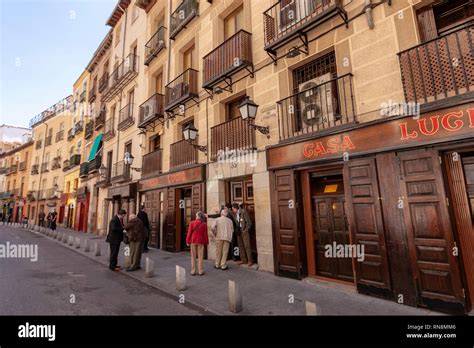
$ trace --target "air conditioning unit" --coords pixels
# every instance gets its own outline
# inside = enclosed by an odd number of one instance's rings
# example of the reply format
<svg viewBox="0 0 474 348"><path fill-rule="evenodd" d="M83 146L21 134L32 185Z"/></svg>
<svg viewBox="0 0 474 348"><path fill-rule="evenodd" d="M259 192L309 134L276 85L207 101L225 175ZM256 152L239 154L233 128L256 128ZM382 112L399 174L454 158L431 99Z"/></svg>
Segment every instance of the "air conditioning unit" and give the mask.
<svg viewBox="0 0 474 348"><path fill-rule="evenodd" d="M335 119L333 101L333 96L334 90L333 83L329 82L332 78L331 73L327 73L318 77L300 84L298 88L301 93L299 95L300 111L301 119L304 124L311 125L322 123L328 124L329 125L334 124Z"/></svg>
<svg viewBox="0 0 474 348"><path fill-rule="evenodd" d="M281 0L280 3L280 19L279 32L282 32L288 30L296 24L312 14L316 10L317 4L317 0Z"/></svg>

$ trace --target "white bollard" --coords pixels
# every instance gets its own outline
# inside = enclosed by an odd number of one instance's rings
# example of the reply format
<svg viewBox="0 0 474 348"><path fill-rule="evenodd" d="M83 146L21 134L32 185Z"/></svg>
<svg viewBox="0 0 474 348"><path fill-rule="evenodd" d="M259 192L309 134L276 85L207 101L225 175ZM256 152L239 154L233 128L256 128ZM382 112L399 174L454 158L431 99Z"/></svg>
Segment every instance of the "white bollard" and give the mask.
<svg viewBox="0 0 474 348"><path fill-rule="evenodd" d="M186 270L182 267L178 265L176 265L176 289L179 291L184 291L186 288Z"/></svg>
<svg viewBox="0 0 474 348"><path fill-rule="evenodd" d="M95 256L97 257L101 255L101 246L97 241L95 244Z"/></svg>
<svg viewBox="0 0 474 348"><path fill-rule="evenodd" d="M65 243L67 243L68 239L67 235L64 231L62 237L62 242Z"/></svg>
<svg viewBox="0 0 474 348"><path fill-rule="evenodd" d="M74 238L71 236L69 236L68 246L69 244L69 246L73 246L74 244Z"/></svg>
<svg viewBox="0 0 474 348"><path fill-rule="evenodd" d="M148 257L146 257L146 262L145 266L146 266L145 270L145 274L146 278L152 278L154 275L154 261Z"/></svg>
<svg viewBox="0 0 474 348"><path fill-rule="evenodd" d="M242 299L241 295L240 290L236 282L234 281L229 280L229 310L234 313L238 313L242 311Z"/></svg>
<svg viewBox="0 0 474 348"><path fill-rule="evenodd" d="M306 310L306 315L309 316L314 316L318 315L318 309L315 303L307 301L306 302L306 306L305 304Z"/></svg>
<svg viewBox="0 0 474 348"><path fill-rule="evenodd" d="M75 240L76 243L75 244L76 249L79 249L81 246L81 239L78 237L76 237Z"/></svg>
<svg viewBox="0 0 474 348"><path fill-rule="evenodd" d="M90 250L90 240L87 238L85 238L84 244L84 248L85 252L89 252Z"/></svg>

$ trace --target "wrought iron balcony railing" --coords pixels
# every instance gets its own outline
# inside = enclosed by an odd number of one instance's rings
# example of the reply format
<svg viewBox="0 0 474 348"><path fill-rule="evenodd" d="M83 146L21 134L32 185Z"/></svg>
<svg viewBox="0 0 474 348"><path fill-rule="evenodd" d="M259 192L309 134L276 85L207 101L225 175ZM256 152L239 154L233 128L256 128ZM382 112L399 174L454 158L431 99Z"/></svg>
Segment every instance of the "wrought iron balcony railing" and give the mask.
<svg viewBox="0 0 474 348"><path fill-rule="evenodd" d="M189 166L197 163L197 149L195 148L185 140L182 140L177 142L170 145L170 169L175 170L178 168Z"/></svg>
<svg viewBox="0 0 474 348"><path fill-rule="evenodd" d="M39 174L39 164L35 164L32 166L31 173L32 175Z"/></svg>
<svg viewBox="0 0 474 348"><path fill-rule="evenodd" d="M109 75L106 71L101 77L99 80L98 89L98 90L101 94L108 86Z"/></svg>
<svg viewBox="0 0 474 348"><path fill-rule="evenodd" d="M41 173L44 173L49 171L48 168L48 164L50 163L46 162L44 163L42 163L41 166Z"/></svg>
<svg viewBox="0 0 474 348"><path fill-rule="evenodd" d="M131 54L125 58L123 62L116 67L111 74L108 79L108 88L103 91L101 98L102 102L107 102L114 98L118 94L138 75L139 61L139 56Z"/></svg>
<svg viewBox="0 0 474 348"><path fill-rule="evenodd" d="M352 74L346 74L340 77L333 78L277 102L279 133L281 141L296 137L314 133L327 131L335 127L355 123L356 119L355 105L352 87Z"/></svg>
<svg viewBox="0 0 474 348"><path fill-rule="evenodd" d="M40 149L42 146L42 140L37 140L36 143L36 149Z"/></svg>
<svg viewBox="0 0 474 348"><path fill-rule="evenodd" d="M52 136L49 136L45 138L45 147L50 146L52 143Z"/></svg>
<svg viewBox="0 0 474 348"><path fill-rule="evenodd" d="M81 121L76 122L75 127L75 132L76 134L81 132L82 130L83 132L84 126L84 121L81 120Z"/></svg>
<svg viewBox="0 0 474 348"><path fill-rule="evenodd" d="M91 103L95 101L97 94L97 90L96 85L93 85L91 89L89 91L89 103Z"/></svg>
<svg viewBox="0 0 474 348"><path fill-rule="evenodd" d="M406 102L413 102L424 104L440 101L455 96L460 97L474 91L474 58L473 49L474 21L470 21L456 30L406 50L399 53L399 58L405 97Z"/></svg>
<svg viewBox="0 0 474 348"><path fill-rule="evenodd" d="M165 111L171 111L175 108L181 104L183 104L192 99L195 99L199 97L198 84L198 71L193 69L188 69L185 71L175 79L168 84L165 89Z"/></svg>
<svg viewBox="0 0 474 348"><path fill-rule="evenodd" d="M89 175L98 171L102 163L102 156L98 154L97 154L95 158L93 160L89 161L89 167L88 165Z"/></svg>
<svg viewBox="0 0 474 348"><path fill-rule="evenodd" d="M91 138L94 132L94 123L95 122L91 121L86 124L85 132L84 137L86 139Z"/></svg>
<svg viewBox="0 0 474 348"><path fill-rule="evenodd" d="M245 68L249 69L249 73L253 73L252 44L252 34L244 30L241 30L225 41L215 49L208 54L203 59L203 88L211 88L224 79L229 77L238 71Z"/></svg>
<svg viewBox="0 0 474 348"><path fill-rule="evenodd" d="M255 131L248 122L239 117L225 122L211 128L211 160L219 160L219 156L229 156L231 151L236 151L243 150L247 151L256 149L256 135Z"/></svg>
<svg viewBox="0 0 474 348"><path fill-rule="evenodd" d="M115 135L114 123L114 119L112 118L110 118L106 120L105 125L104 137L106 141L112 139Z"/></svg>
<svg viewBox="0 0 474 348"><path fill-rule="evenodd" d="M161 26L145 45L145 61L144 63L147 67L155 57L166 47L165 42L165 33L166 27Z"/></svg>
<svg viewBox="0 0 474 348"><path fill-rule="evenodd" d="M124 161L119 161L121 162L118 162L113 165L111 182L123 182L130 181L131 179L131 175L130 166L126 165Z"/></svg>
<svg viewBox="0 0 474 348"><path fill-rule="evenodd" d="M89 162L83 162L85 163L81 163L80 168L80 174L79 176L80 178L84 178L88 177L89 171Z"/></svg>
<svg viewBox="0 0 474 348"><path fill-rule="evenodd" d="M197 0L184 0L176 9L171 15L170 32L170 37L173 41L178 34L198 13L199 4Z"/></svg>
<svg viewBox="0 0 474 348"><path fill-rule="evenodd" d="M117 126L118 131L123 131L127 129L134 124L135 121L134 116L134 103L130 103L121 109L119 113L119 122Z"/></svg>
<svg viewBox="0 0 474 348"><path fill-rule="evenodd" d="M25 161L21 162L19 164L19 171L23 171L26 170L27 164L27 162Z"/></svg>
<svg viewBox="0 0 474 348"><path fill-rule="evenodd" d="M143 176L156 175L161 173L162 171L162 150L160 149L153 152L149 153L144 156L143 155L142 168L142 174Z"/></svg>
<svg viewBox="0 0 474 348"><path fill-rule="evenodd" d="M104 108L102 108L99 113L97 117L95 119L95 129L97 130L104 126L106 117L106 109Z"/></svg>
<svg viewBox="0 0 474 348"><path fill-rule="evenodd" d="M140 106L138 128L146 129L149 124L155 125L156 122L162 122L164 118L164 95L160 94L155 94L152 96Z"/></svg>
<svg viewBox="0 0 474 348"><path fill-rule="evenodd" d="M61 130L56 133L55 141L58 142L63 140L64 138L64 130Z"/></svg>

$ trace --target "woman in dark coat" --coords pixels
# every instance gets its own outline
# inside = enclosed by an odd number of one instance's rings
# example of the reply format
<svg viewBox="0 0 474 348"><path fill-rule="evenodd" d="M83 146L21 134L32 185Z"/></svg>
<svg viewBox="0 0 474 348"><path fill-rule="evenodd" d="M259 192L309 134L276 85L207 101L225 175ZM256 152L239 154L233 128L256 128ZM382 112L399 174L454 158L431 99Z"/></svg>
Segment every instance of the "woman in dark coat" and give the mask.
<svg viewBox="0 0 474 348"><path fill-rule="evenodd" d="M53 211L50 216L50 226L51 230L55 231L56 230L57 220L57 215L56 211Z"/></svg>

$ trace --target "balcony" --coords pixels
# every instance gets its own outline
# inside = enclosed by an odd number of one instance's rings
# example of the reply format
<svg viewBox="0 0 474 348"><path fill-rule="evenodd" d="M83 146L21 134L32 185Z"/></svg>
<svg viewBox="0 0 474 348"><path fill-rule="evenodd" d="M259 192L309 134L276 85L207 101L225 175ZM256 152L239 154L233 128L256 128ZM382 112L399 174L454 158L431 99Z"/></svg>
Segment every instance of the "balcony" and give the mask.
<svg viewBox="0 0 474 348"><path fill-rule="evenodd" d="M79 97L79 102L84 102L86 99L86 91L84 91L86 90L82 91Z"/></svg>
<svg viewBox="0 0 474 348"><path fill-rule="evenodd" d="M119 122L117 126L118 131L123 131L127 129L134 124L135 121L133 116L134 108L134 104L130 103L120 110L119 115Z"/></svg>
<svg viewBox="0 0 474 348"><path fill-rule="evenodd" d="M124 161L119 161L121 162L118 162L113 165L111 182L123 182L130 181L131 179L131 175L130 166L125 164Z"/></svg>
<svg viewBox="0 0 474 348"><path fill-rule="evenodd" d="M253 75L252 44L252 34L244 30L241 30L225 41L215 49L208 54L203 59L203 87L207 89L211 89L220 82L230 77L240 70L245 68Z"/></svg>
<svg viewBox="0 0 474 348"><path fill-rule="evenodd" d="M139 122L138 127L142 129L146 129L150 124L153 128L158 122L163 122L164 118L164 95L160 94L155 94L151 97L140 106L139 115Z"/></svg>
<svg viewBox="0 0 474 348"><path fill-rule="evenodd" d="M98 171L102 163L102 156L98 154L97 154L95 158L93 160L89 161L88 172L90 174L94 173Z"/></svg>
<svg viewBox="0 0 474 348"><path fill-rule="evenodd" d="M21 162L19 164L19 171L25 171L27 166L27 162L25 161Z"/></svg>
<svg viewBox="0 0 474 348"><path fill-rule="evenodd" d="M75 166L80 165L81 161L81 155L76 154L71 156L69 162L69 168L71 168Z"/></svg>
<svg viewBox="0 0 474 348"><path fill-rule="evenodd" d="M38 193L38 200L46 200L47 196L47 190L40 190Z"/></svg>
<svg viewBox="0 0 474 348"><path fill-rule="evenodd" d="M91 103L95 101L97 94L97 89L95 85L89 90L89 103Z"/></svg>
<svg viewBox="0 0 474 348"><path fill-rule="evenodd" d="M59 194L56 189L52 188L51 188L44 190L44 195L46 198L47 199L52 199L59 198Z"/></svg>
<svg viewBox="0 0 474 348"><path fill-rule="evenodd" d="M32 166L31 173L32 175L39 174L39 164L36 164Z"/></svg>
<svg viewBox="0 0 474 348"><path fill-rule="evenodd" d="M26 195L27 200L31 202L36 200L37 194L37 192L32 190L31 190L27 192L27 197Z"/></svg>
<svg viewBox="0 0 474 348"><path fill-rule="evenodd" d="M53 158L51 166L51 170L53 170L61 168L61 157L59 156L54 158Z"/></svg>
<svg viewBox="0 0 474 348"><path fill-rule="evenodd" d="M248 122L239 117L220 124L211 128L211 160L216 160L221 155L230 155L229 151L241 151L252 151L256 149L256 140L255 131Z"/></svg>
<svg viewBox="0 0 474 348"><path fill-rule="evenodd" d="M64 130L62 130L56 133L55 141L58 142L63 140L64 138Z"/></svg>
<svg viewBox="0 0 474 348"><path fill-rule="evenodd" d="M104 126L105 122L106 114L106 109L104 108L102 108L99 113L97 117L95 119L95 130L97 130Z"/></svg>
<svg viewBox="0 0 474 348"><path fill-rule="evenodd" d="M146 11L147 11L149 7L154 1L152 0L136 0L135 5L140 8Z"/></svg>
<svg viewBox="0 0 474 348"><path fill-rule="evenodd" d="M85 133L84 138L86 139L91 138L94 132L94 123L95 122L91 121L87 123L85 129Z"/></svg>
<svg viewBox="0 0 474 348"><path fill-rule="evenodd" d="M50 171L48 169L48 163L46 162L47 163L42 163L40 169L41 167L40 172L43 173Z"/></svg>
<svg viewBox="0 0 474 348"><path fill-rule="evenodd" d="M42 146L42 140L37 140L36 143L36 147L35 145L36 149L40 149Z"/></svg>
<svg viewBox="0 0 474 348"><path fill-rule="evenodd" d="M45 138L45 147L50 146L52 143L52 136L49 136Z"/></svg>
<svg viewBox="0 0 474 348"><path fill-rule="evenodd" d="M12 196L17 197L21 197L21 193L19 188L16 188L14 189L10 192Z"/></svg>
<svg viewBox="0 0 474 348"><path fill-rule="evenodd" d="M8 172L8 167L0 167L0 175L5 174Z"/></svg>
<svg viewBox="0 0 474 348"><path fill-rule="evenodd" d="M195 148L185 140L182 140L170 145L170 169L175 170L179 169L193 165L197 163L197 149Z"/></svg>
<svg viewBox="0 0 474 348"><path fill-rule="evenodd" d="M84 121L81 120L76 123L74 129L75 127L75 132L76 134L80 132L84 129Z"/></svg>
<svg viewBox="0 0 474 348"><path fill-rule="evenodd" d="M462 99L472 97L472 92L474 88L474 73L472 36L474 28L474 20L454 31L399 53L399 58L403 85L406 102L413 102L422 104L422 108L430 105L436 108L439 103L445 102L447 98Z"/></svg>
<svg viewBox="0 0 474 348"><path fill-rule="evenodd" d="M79 177L82 178L87 178L89 173L89 162L85 162L80 165L80 173Z"/></svg>
<svg viewBox="0 0 474 348"><path fill-rule="evenodd" d="M354 100L352 88L352 74L349 73L340 77L334 78L284 99L277 102L279 120L278 118L280 142L296 137L317 133L328 133L336 127L342 128L346 125L353 125L356 121L356 116Z"/></svg>
<svg viewBox="0 0 474 348"><path fill-rule="evenodd" d="M148 176L153 176L161 173L162 171L162 150L160 149L143 156L142 169L142 173L143 177Z"/></svg>
<svg viewBox="0 0 474 348"><path fill-rule="evenodd" d="M75 136L75 128L71 128L70 130L69 128L68 135L68 140L72 140Z"/></svg>
<svg viewBox="0 0 474 348"><path fill-rule="evenodd" d="M133 54L128 55L123 62L117 66L109 77L108 83L108 87L103 93L101 99L102 102L107 102L111 100L123 90L138 74L138 67L139 57Z"/></svg>
<svg viewBox="0 0 474 348"><path fill-rule="evenodd" d="M343 0L280 0L263 13L264 21L264 49L268 52L276 55L275 50L297 37L306 38L306 32L338 15L347 23L348 19L346 11L343 8Z"/></svg>
<svg viewBox="0 0 474 348"><path fill-rule="evenodd" d="M170 39L174 40L180 31L185 28L188 23L198 14L198 9L199 5L197 0L184 0L176 9L171 15L170 32Z"/></svg>
<svg viewBox="0 0 474 348"><path fill-rule="evenodd" d="M161 26L145 45L145 61L144 63L147 67L156 56L166 47L165 42L165 33L166 27Z"/></svg>
<svg viewBox="0 0 474 348"><path fill-rule="evenodd" d="M11 165L8 169L6 173L6 175L9 175L17 173L18 169L18 167L15 163L15 165Z"/></svg>
<svg viewBox="0 0 474 348"><path fill-rule="evenodd" d="M63 170L64 172L69 170L70 168L70 160L65 160L63 163Z"/></svg>
<svg viewBox="0 0 474 348"><path fill-rule="evenodd" d="M109 75L106 71L101 77L99 80L98 89L99 93L102 93L108 86Z"/></svg>
<svg viewBox="0 0 474 348"><path fill-rule="evenodd" d="M165 112L172 112L178 105L183 104L192 99L196 100L199 98L198 85L198 71L193 69L188 69L167 85L165 89Z"/></svg>
<svg viewBox="0 0 474 348"><path fill-rule="evenodd" d="M4 192L0 192L0 199L3 199L10 198L12 193L8 191Z"/></svg>
<svg viewBox="0 0 474 348"><path fill-rule="evenodd" d="M111 139L115 136L114 121L114 120L115 119L111 118L107 120L106 119L105 126L104 135L104 139L107 141Z"/></svg>

